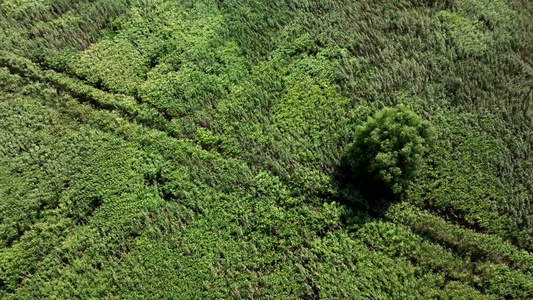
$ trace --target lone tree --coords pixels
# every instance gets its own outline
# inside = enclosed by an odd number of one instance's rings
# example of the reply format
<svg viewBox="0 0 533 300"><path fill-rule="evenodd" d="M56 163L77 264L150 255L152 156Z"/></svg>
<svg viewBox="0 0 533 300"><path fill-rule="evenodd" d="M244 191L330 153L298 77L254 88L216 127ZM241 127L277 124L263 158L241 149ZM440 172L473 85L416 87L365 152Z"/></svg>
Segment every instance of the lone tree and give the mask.
<svg viewBox="0 0 533 300"><path fill-rule="evenodd" d="M385 108L369 119L357 129L354 142L348 150L347 159L350 166L356 177L355 180L362 184L369 184L369 179L375 183L383 183L395 194L400 194L407 188L414 176L424 154L430 146L433 134L429 122L423 120L403 105L392 108Z"/></svg>

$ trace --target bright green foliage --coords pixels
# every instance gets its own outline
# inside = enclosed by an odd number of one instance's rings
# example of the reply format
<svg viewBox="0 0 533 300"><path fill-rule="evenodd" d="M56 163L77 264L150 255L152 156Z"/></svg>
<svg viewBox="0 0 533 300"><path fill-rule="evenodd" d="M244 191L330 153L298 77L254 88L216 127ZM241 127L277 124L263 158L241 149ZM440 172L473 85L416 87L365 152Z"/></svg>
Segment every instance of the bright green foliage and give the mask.
<svg viewBox="0 0 533 300"><path fill-rule="evenodd" d="M139 52L134 48L132 44L122 40L116 42L108 40L104 40L85 52L80 58L78 63L81 67L74 66L78 75L86 78L89 83L102 85L110 88L118 92L130 94L135 91L136 87L141 84L142 80L148 69Z"/></svg>
<svg viewBox="0 0 533 300"><path fill-rule="evenodd" d="M533 48L532 1L523 0L105 0L0 0L0 299L256 299L533 299L533 204L533 97ZM342 163L351 142L359 140L358 127L374 149L373 174L397 191L403 190L400 204L370 205L363 188L384 190L384 182L376 185L353 180ZM427 119L438 137L430 149L425 135L427 125Z"/></svg>
<svg viewBox="0 0 533 300"><path fill-rule="evenodd" d="M422 157L430 148L433 137L429 122L423 120L403 105L392 108L385 108L377 113L374 117L369 118L362 126L358 127L355 136L355 140L348 150L348 161L355 175L355 180L363 180L368 176L372 176L377 182L382 182L391 189L394 194L398 194L408 188L422 161Z"/></svg>

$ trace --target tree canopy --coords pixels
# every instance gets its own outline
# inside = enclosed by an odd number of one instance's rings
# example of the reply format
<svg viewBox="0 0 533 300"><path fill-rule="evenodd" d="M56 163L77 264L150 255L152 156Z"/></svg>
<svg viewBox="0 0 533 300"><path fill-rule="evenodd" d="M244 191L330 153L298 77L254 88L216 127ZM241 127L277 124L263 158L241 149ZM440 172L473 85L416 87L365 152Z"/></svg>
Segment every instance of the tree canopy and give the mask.
<svg viewBox="0 0 533 300"><path fill-rule="evenodd" d="M392 190L393 194L398 194L405 190L412 181L420 164L423 156L429 149L432 143L433 135L429 122L423 120L413 112L403 105L392 108L388 107L376 113L374 117L369 117L365 123L357 128L354 141L348 151L348 161L355 175L355 180L364 180L365 177L370 176L375 180L383 183Z"/></svg>

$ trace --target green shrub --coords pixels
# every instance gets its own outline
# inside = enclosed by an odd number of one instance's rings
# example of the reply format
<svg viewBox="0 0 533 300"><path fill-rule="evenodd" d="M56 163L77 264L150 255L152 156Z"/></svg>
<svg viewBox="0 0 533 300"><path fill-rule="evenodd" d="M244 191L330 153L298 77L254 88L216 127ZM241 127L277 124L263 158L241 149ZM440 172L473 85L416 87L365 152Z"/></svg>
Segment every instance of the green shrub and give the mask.
<svg viewBox="0 0 533 300"><path fill-rule="evenodd" d="M386 184L394 194L399 194L407 188L413 177L424 153L428 150L432 134L429 122L423 120L413 112L401 105L394 108L385 108L376 114L374 118L370 117L363 125L358 127L354 141L348 152L348 162L357 179L365 180L370 177L377 182Z"/></svg>

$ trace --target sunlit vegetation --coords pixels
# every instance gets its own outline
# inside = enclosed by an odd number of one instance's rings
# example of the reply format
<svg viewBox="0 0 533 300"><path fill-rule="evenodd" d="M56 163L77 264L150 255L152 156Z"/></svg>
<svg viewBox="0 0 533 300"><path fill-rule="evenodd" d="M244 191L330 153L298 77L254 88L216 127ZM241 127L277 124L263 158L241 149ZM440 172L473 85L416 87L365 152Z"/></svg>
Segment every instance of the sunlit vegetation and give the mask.
<svg viewBox="0 0 533 300"><path fill-rule="evenodd" d="M433 137L429 122L425 121L402 105L394 108L386 108L367 120L363 125L357 128L354 143L349 147L348 160L354 176L354 181L361 181L360 190L365 184L369 184L373 181L391 190L393 194L399 194L408 188L416 174L417 170L422 162L422 157L430 149Z"/></svg>
<svg viewBox="0 0 533 300"><path fill-rule="evenodd" d="M105 298L142 299L211 298L332 299L528 299L533 298L533 4L524 0L268 0L96 0L3 0L0 5L0 299L82 299Z"/></svg>

